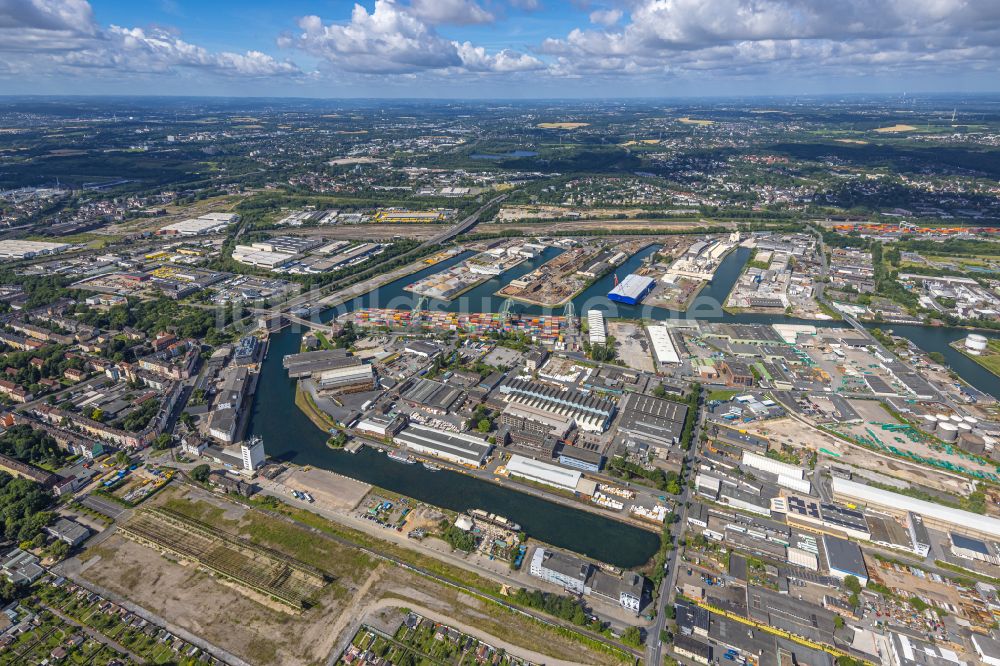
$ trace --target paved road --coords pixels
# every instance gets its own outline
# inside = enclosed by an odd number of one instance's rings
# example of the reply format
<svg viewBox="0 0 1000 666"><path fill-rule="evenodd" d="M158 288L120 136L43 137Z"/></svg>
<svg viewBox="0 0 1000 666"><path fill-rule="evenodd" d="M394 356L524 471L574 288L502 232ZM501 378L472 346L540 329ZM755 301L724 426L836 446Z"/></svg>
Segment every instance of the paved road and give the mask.
<svg viewBox="0 0 1000 666"><path fill-rule="evenodd" d="M663 647L659 636L666 627L667 618L665 610L672 600L677 579L679 546L669 552L665 565L668 569L668 573L661 582L659 596L656 602L656 622L646 639L647 648L646 652L647 666L659 666L663 659ZM692 445L685 471L685 481L682 493L678 497L675 511L678 517L671 529L671 534L678 538L684 533L688 510L687 504L690 498L691 472L697 465L701 431L703 423L700 399L692 439Z"/></svg>

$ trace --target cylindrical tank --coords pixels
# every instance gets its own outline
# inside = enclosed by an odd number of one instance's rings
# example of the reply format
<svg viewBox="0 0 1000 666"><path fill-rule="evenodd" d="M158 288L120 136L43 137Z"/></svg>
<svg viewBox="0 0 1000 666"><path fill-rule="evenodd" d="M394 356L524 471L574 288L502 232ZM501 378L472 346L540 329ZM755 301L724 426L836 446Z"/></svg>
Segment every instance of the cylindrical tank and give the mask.
<svg viewBox="0 0 1000 666"><path fill-rule="evenodd" d="M940 413L936 415L938 420L944 422L946 422L950 420L950 418L948 414L944 413Z"/></svg>
<svg viewBox="0 0 1000 666"><path fill-rule="evenodd" d="M971 425L963 421L956 424L960 434L965 433L971 433L973 429Z"/></svg>
<svg viewBox="0 0 1000 666"><path fill-rule="evenodd" d="M978 419L974 417L970 416L965 416L964 415L963 420L967 423L974 426L978 423Z"/></svg>
<svg viewBox="0 0 1000 666"><path fill-rule="evenodd" d="M937 435L941 439L947 442L952 442L956 441L958 434L958 426L949 422L944 422L939 424Z"/></svg>
<svg viewBox="0 0 1000 666"><path fill-rule="evenodd" d="M923 424L926 430L932 431L937 425L937 417L932 414L924 414L922 417Z"/></svg>
<svg viewBox="0 0 1000 666"><path fill-rule="evenodd" d="M959 415L955 414L950 415L950 420L954 423L958 424L964 422L963 418Z"/></svg>
<svg viewBox="0 0 1000 666"><path fill-rule="evenodd" d="M988 341L986 337L980 334L972 333L967 336L964 344L967 352L973 355L978 355L988 347Z"/></svg>

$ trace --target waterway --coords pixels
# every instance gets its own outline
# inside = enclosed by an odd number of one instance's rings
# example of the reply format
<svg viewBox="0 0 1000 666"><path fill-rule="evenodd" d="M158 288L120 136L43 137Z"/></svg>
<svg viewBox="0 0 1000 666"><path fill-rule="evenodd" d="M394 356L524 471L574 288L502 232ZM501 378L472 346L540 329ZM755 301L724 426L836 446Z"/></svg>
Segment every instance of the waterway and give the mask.
<svg viewBox="0 0 1000 666"><path fill-rule="evenodd" d="M272 337L254 400L249 431L263 438L268 455L277 460L326 469L456 512L479 508L505 516L521 524L523 529L533 537L557 547L568 549L620 567L636 567L646 562L659 547L657 534L612 519L545 500L466 475L446 470L432 472L419 465L408 465L390 460L384 455L367 448L356 454L330 450L325 444L327 435L315 427L294 404L295 381L289 380L282 366L283 355L299 352L301 333L292 329L286 329ZM365 307L412 307L416 300L404 287L414 281L458 263L472 254L464 253L392 283L335 309L337 313ZM557 254L559 250L550 250L533 260L523 263L504 276L504 281L528 272ZM466 295L471 303L488 297L505 282L492 278ZM434 301L434 307L459 308L463 303ZM335 313L327 312L322 317L327 321Z"/></svg>
<svg viewBox="0 0 1000 666"><path fill-rule="evenodd" d="M326 435L315 427L294 404L295 385L282 369L281 357L299 350L301 332L289 328L273 336L255 397L249 431L263 437L269 455L277 459L328 469L456 512L478 507L518 521L531 536L558 547L565 548L622 567L635 567L647 561L658 547L658 538L652 533L611 519L541 499L462 474L448 471L431 472L418 465L404 465L368 449L353 455L325 447ZM629 306L610 302L605 296L614 285L614 273L601 278L572 301L578 315L593 307L605 310L609 316L662 320L687 318L736 323L808 323L820 326L844 326L839 322L819 322L778 315L724 313L721 306L748 259L750 251L740 247L724 259L711 284L704 289L686 313L641 305ZM1000 398L1000 379L950 347L949 343L966 335L966 331L923 326L883 325L929 352L940 351L958 374L976 388ZM417 299L403 288L412 282L456 264L473 255L469 251L412 274L322 314L324 322L339 314L367 307L412 308ZM492 294L501 286L552 258L560 251L551 248L542 255L480 285L455 301L428 301L425 306L452 311L499 311L504 300ZM615 271L620 278L637 269L660 246L652 245L633 256ZM532 314L546 312L542 308L515 303L512 310Z"/></svg>

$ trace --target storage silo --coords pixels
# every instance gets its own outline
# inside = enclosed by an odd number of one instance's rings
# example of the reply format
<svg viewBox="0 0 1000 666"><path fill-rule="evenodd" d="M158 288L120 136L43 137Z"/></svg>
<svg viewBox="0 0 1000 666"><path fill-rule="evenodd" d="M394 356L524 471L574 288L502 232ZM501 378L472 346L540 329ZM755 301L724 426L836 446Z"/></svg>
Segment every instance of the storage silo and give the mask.
<svg viewBox="0 0 1000 666"><path fill-rule="evenodd" d="M950 422L941 422L938 427L937 436L944 441L949 442L956 442L958 435L958 426Z"/></svg>
<svg viewBox="0 0 1000 666"><path fill-rule="evenodd" d="M967 352L972 355L980 355L988 347L988 341L986 337L980 334L972 333L967 336L964 343L965 348Z"/></svg>

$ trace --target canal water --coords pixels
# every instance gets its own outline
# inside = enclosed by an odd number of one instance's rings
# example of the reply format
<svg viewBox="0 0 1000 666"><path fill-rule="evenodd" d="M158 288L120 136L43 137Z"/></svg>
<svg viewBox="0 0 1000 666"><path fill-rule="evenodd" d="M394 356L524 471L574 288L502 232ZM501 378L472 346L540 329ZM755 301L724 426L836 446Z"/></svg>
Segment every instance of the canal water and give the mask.
<svg viewBox="0 0 1000 666"><path fill-rule="evenodd" d="M621 567L636 567L646 562L658 548L658 537L651 532L581 510L564 506L446 469L432 472L419 465L401 464L367 448L356 454L330 450L325 444L327 435L314 426L294 404L295 382L288 379L282 365L282 356L299 351L301 331L286 329L272 337L253 404L249 431L263 438L269 455L276 459L327 469L432 504L459 512L478 507L518 521L533 538ZM687 318L738 323L807 323L822 326L843 326L838 322L817 322L778 315L724 313L721 306L751 254L746 248L739 248L724 259L711 284L703 290L689 310L683 313L649 306L627 306L609 301L605 296L614 284L614 273L599 279L573 301L577 316L594 307L606 311L608 316L662 320ZM959 375L975 387L1000 398L1000 380L948 345L966 335L965 331L923 326L883 325L928 351L940 351ZM473 255L469 251L419 271L320 315L324 322L339 314L366 307L411 308L417 300L404 286L456 264ZM504 302L492 293L511 280L530 271L558 254L559 250L550 248L542 255L482 284L453 302L427 300L425 307L453 311L498 311ZM660 246L653 245L637 253L615 271L620 279L634 271ZM515 303L511 310L528 314L562 314L563 308L551 310Z"/></svg>

